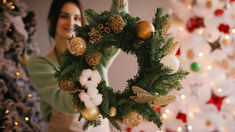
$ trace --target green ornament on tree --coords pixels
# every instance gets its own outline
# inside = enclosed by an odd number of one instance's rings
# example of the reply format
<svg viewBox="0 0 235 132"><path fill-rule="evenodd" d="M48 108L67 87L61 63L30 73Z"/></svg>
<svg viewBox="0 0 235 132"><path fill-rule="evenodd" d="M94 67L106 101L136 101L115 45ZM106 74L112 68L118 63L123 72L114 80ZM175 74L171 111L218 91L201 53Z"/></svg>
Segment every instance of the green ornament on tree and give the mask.
<svg viewBox="0 0 235 132"><path fill-rule="evenodd" d="M193 62L191 65L191 70L195 72L196 72L200 71L201 67L201 64L197 62Z"/></svg>

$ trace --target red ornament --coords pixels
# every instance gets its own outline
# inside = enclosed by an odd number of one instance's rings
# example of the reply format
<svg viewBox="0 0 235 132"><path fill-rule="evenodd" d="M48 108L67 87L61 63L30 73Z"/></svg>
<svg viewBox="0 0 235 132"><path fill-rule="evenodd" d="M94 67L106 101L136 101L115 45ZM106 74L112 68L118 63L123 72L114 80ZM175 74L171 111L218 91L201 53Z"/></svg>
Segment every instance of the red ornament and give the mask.
<svg viewBox="0 0 235 132"><path fill-rule="evenodd" d="M224 24L220 24L218 28L220 32L224 32L225 34L229 34L230 27L229 26L229 25Z"/></svg>
<svg viewBox="0 0 235 132"><path fill-rule="evenodd" d="M144 130L140 130L140 132L146 132Z"/></svg>
<svg viewBox="0 0 235 132"><path fill-rule="evenodd" d="M204 18L200 17L195 16L197 17L193 18L191 18L187 23L186 27L189 32L193 32L196 28L205 27L204 22Z"/></svg>
<svg viewBox="0 0 235 132"><path fill-rule="evenodd" d="M179 112L178 113L176 117L178 119L185 123L187 123L187 115L185 113Z"/></svg>
<svg viewBox="0 0 235 132"><path fill-rule="evenodd" d="M160 112L160 108L161 110L160 106L154 106L154 107L158 112L159 114Z"/></svg>
<svg viewBox="0 0 235 132"><path fill-rule="evenodd" d="M219 112L221 110L221 106L224 98L226 98L226 96L220 97L214 94L214 92L212 91L210 100L206 103L209 104L214 104L217 108Z"/></svg>
<svg viewBox="0 0 235 132"><path fill-rule="evenodd" d="M215 10L214 14L215 16L219 16L223 14L225 12L221 9L216 9L218 10Z"/></svg>
<svg viewBox="0 0 235 132"><path fill-rule="evenodd" d="M127 127L126 130L126 132L131 132L131 130L132 128Z"/></svg>
<svg viewBox="0 0 235 132"><path fill-rule="evenodd" d="M176 56L180 56L181 54L181 52L180 47L177 51Z"/></svg>
<svg viewBox="0 0 235 132"><path fill-rule="evenodd" d="M235 0L230 0L230 2L235 2Z"/></svg>

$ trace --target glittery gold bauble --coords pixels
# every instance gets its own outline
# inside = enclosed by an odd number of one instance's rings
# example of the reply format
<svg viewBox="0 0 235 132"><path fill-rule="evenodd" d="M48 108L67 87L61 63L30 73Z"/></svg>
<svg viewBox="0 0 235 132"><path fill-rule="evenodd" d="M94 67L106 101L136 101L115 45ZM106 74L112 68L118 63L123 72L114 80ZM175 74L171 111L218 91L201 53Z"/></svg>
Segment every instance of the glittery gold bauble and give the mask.
<svg viewBox="0 0 235 132"><path fill-rule="evenodd" d="M84 53L86 49L86 43L84 39L80 37L75 37L71 39L68 45L68 49L70 53L76 56L78 56L84 54Z"/></svg>
<svg viewBox="0 0 235 132"><path fill-rule="evenodd" d="M147 21L140 21L137 25L136 29L137 35L140 39L146 40L152 36L152 35L155 31L155 29L151 22Z"/></svg>
<svg viewBox="0 0 235 132"><path fill-rule="evenodd" d="M81 111L82 116L87 120L91 121L95 120L99 117L100 113L98 107L94 107L96 108L85 108L82 110Z"/></svg>
<svg viewBox="0 0 235 132"><path fill-rule="evenodd" d="M116 116L117 111L116 107L111 107L110 110L110 114L108 114L112 117Z"/></svg>
<svg viewBox="0 0 235 132"><path fill-rule="evenodd" d="M79 110L78 104L76 100L73 98L72 101L72 105L74 112L78 112Z"/></svg>
<svg viewBox="0 0 235 132"><path fill-rule="evenodd" d="M113 16L109 18L108 22L108 26L115 32L113 33L118 33L122 32L122 31L126 24L125 21L124 21L122 16L118 14L114 14Z"/></svg>
<svg viewBox="0 0 235 132"><path fill-rule="evenodd" d="M130 127L134 127L139 125L142 121L143 119L142 115L140 115L137 111L133 110L131 110L129 114L127 116L123 117L123 120L126 125L126 126Z"/></svg>
<svg viewBox="0 0 235 132"><path fill-rule="evenodd" d="M190 61L191 60L194 58L194 53L192 49L189 49L187 52L187 57Z"/></svg>
<svg viewBox="0 0 235 132"><path fill-rule="evenodd" d="M60 89L66 91L74 91L75 89L75 84L74 80L70 77L66 77L68 78L64 78L63 80L59 81L58 86L59 84Z"/></svg>
<svg viewBox="0 0 235 132"><path fill-rule="evenodd" d="M29 56L26 54L24 54L21 59L20 63L22 64L20 65L26 66L29 59Z"/></svg>
<svg viewBox="0 0 235 132"><path fill-rule="evenodd" d="M102 54L100 52L96 51L95 53L91 54L87 54L85 55L85 59L88 64L88 65L93 66L95 66L99 64L102 57Z"/></svg>

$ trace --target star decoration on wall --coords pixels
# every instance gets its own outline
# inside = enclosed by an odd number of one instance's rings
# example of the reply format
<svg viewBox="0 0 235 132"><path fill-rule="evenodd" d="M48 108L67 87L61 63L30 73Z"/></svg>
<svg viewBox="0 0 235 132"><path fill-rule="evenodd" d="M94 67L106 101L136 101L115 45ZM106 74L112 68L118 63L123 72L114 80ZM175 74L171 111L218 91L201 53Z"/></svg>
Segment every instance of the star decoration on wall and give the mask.
<svg viewBox="0 0 235 132"><path fill-rule="evenodd" d="M223 103L224 98L226 98L226 96L220 97L214 94L214 93L212 90L211 97L209 100L208 102L207 100L207 104L214 104L220 113L222 103Z"/></svg>
<svg viewBox="0 0 235 132"><path fill-rule="evenodd" d="M221 49L220 39L219 37L216 41L212 42L208 42L208 43L211 47L211 52L212 52L217 49Z"/></svg>

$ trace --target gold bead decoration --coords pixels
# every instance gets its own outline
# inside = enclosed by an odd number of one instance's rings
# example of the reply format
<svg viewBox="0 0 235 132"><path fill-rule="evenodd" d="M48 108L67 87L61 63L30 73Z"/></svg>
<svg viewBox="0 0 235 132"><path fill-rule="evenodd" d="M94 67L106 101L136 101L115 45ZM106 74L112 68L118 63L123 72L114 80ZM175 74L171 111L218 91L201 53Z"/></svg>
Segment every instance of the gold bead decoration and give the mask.
<svg viewBox="0 0 235 132"><path fill-rule="evenodd" d="M69 52L74 55L77 56L84 54L84 53L86 50L86 43L84 39L80 37L76 37L72 38L69 42L68 47Z"/></svg>
<svg viewBox="0 0 235 132"><path fill-rule="evenodd" d="M68 78L64 78L63 80L59 81L58 86L59 84L60 89L66 91L74 91L75 89L75 84L74 80L70 77L66 77Z"/></svg>
<svg viewBox="0 0 235 132"><path fill-rule="evenodd" d="M117 111L116 107L111 107L110 110L110 114L108 114L112 117L116 116Z"/></svg>
<svg viewBox="0 0 235 132"><path fill-rule="evenodd" d="M155 31L155 29L152 23L148 21L140 21L137 25L136 29L137 35L140 39L146 40L150 38Z"/></svg>
<svg viewBox="0 0 235 132"><path fill-rule="evenodd" d="M99 29L97 30L103 30L104 29L104 25L103 24L99 24L97 28Z"/></svg>
<svg viewBox="0 0 235 132"><path fill-rule="evenodd" d="M95 53L91 54L87 54L85 55L85 59L88 65L93 66L95 66L99 64L102 57L102 54L100 52L96 51Z"/></svg>
<svg viewBox="0 0 235 132"><path fill-rule="evenodd" d="M96 120L99 116L100 114L98 107L94 107L96 108L85 108L82 110L81 111L82 116L87 120L92 121Z"/></svg>
<svg viewBox="0 0 235 132"><path fill-rule="evenodd" d="M123 117L123 120L126 125L126 126L130 127L134 127L139 125L142 121L143 119L142 115L140 115L137 111L133 110L131 110L129 114L127 116Z"/></svg>
<svg viewBox="0 0 235 132"><path fill-rule="evenodd" d="M109 34L111 31L109 27L105 27L104 30L105 33Z"/></svg>
<svg viewBox="0 0 235 132"><path fill-rule="evenodd" d="M126 25L125 21L124 21L122 16L119 14L114 14L113 16L109 18L108 22L108 26L112 29L114 33L118 33L122 32L123 29Z"/></svg>

